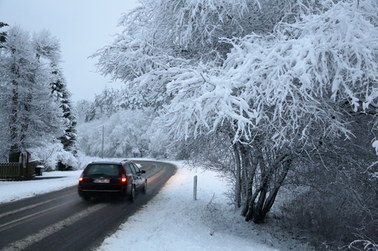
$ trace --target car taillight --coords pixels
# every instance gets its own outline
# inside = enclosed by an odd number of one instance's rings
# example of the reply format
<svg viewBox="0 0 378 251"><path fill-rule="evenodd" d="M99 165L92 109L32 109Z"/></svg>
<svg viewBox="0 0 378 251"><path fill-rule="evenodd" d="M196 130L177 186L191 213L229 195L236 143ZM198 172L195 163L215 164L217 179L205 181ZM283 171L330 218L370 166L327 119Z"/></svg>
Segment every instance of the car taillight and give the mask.
<svg viewBox="0 0 378 251"><path fill-rule="evenodd" d="M82 182L84 179L82 175L79 177L79 182Z"/></svg>
<svg viewBox="0 0 378 251"><path fill-rule="evenodd" d="M121 180L122 183L126 183L127 179L123 174Z"/></svg>

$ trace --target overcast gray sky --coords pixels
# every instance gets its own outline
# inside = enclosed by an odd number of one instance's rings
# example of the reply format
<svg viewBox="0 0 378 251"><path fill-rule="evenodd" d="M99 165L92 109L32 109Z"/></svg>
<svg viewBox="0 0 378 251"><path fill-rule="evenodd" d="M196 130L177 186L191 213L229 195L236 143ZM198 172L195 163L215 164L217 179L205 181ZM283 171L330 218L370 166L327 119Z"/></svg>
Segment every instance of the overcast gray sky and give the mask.
<svg viewBox="0 0 378 251"><path fill-rule="evenodd" d="M95 59L89 59L87 58L99 49L113 41L113 35L121 30L117 26L121 14L137 6L137 0L0 0L0 22L4 22L10 25L18 25L25 30L29 31L31 34L45 29L49 30L51 34L59 39L61 44L62 58L62 66L69 90L72 94L72 101L77 101L82 99L93 100L95 94L99 94L106 86L111 87L117 87L120 83L111 83L110 78L105 78L96 72Z"/></svg>

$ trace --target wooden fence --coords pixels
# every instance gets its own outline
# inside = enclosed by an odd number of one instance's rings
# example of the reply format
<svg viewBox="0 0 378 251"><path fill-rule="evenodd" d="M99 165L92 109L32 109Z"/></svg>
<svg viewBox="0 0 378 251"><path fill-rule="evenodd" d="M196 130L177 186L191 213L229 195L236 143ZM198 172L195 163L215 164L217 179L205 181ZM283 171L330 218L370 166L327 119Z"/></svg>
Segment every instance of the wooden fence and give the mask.
<svg viewBox="0 0 378 251"><path fill-rule="evenodd" d="M8 163L0 163L0 178L3 179L16 179L21 177L22 175L21 171L20 163L16 162L12 162Z"/></svg>
<svg viewBox="0 0 378 251"><path fill-rule="evenodd" d="M0 163L0 179L18 179L16 180L25 179L31 179L35 177L35 168L38 164L38 162L31 162L27 163L25 168L21 167L21 164L17 162L10 162L8 163Z"/></svg>

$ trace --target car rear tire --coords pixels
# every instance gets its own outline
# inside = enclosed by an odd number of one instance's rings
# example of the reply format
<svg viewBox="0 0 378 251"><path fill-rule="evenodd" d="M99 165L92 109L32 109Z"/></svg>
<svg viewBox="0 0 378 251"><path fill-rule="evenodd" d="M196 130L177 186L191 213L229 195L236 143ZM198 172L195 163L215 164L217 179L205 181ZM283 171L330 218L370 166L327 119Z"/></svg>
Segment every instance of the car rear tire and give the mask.
<svg viewBox="0 0 378 251"><path fill-rule="evenodd" d="M129 200L132 202L134 202L136 193L135 186L132 186L130 195Z"/></svg>
<svg viewBox="0 0 378 251"><path fill-rule="evenodd" d="M142 194L147 194L147 179L144 184L142 192L144 193Z"/></svg>
<svg viewBox="0 0 378 251"><path fill-rule="evenodd" d="M83 200L87 202L89 202L91 199L91 197L90 197L84 196L86 197L82 197Z"/></svg>
<svg viewBox="0 0 378 251"><path fill-rule="evenodd" d="M85 201L90 201L91 197L91 196L84 194L82 193L83 192L79 193L79 196Z"/></svg>

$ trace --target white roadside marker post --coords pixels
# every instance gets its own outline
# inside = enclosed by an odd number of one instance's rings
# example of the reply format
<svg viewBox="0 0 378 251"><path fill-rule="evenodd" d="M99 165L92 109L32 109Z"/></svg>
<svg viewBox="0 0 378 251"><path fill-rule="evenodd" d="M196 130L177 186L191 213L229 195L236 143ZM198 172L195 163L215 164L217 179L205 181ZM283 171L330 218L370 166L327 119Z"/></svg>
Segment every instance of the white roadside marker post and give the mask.
<svg viewBox="0 0 378 251"><path fill-rule="evenodd" d="M193 200L197 200L197 175L194 176L193 192Z"/></svg>

